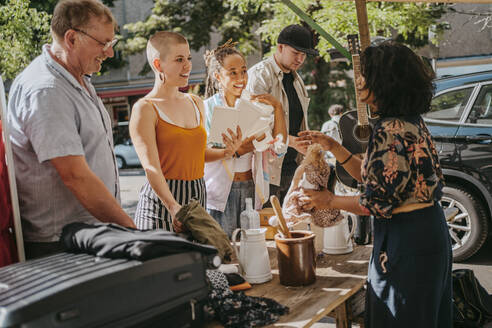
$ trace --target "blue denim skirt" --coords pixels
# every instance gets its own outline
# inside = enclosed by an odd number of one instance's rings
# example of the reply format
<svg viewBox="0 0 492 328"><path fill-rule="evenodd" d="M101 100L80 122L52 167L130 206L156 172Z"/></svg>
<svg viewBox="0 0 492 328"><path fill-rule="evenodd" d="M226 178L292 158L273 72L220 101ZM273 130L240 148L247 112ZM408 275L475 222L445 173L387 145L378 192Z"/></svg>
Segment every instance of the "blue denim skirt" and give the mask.
<svg viewBox="0 0 492 328"><path fill-rule="evenodd" d="M366 296L366 311L365 324L367 328L403 327L414 328L452 328L452 259L451 242L441 205L437 203L430 207L406 213L395 214L391 219L374 219L374 246L368 272L368 288Z"/></svg>
<svg viewBox="0 0 492 328"><path fill-rule="evenodd" d="M240 227L240 213L246 209L245 201L247 197L252 199L254 205L255 187L253 180L249 180L247 181L235 181L232 183L231 190L229 194L224 212L212 209L208 209L208 211L213 218L218 222L229 237L230 238L234 230Z"/></svg>

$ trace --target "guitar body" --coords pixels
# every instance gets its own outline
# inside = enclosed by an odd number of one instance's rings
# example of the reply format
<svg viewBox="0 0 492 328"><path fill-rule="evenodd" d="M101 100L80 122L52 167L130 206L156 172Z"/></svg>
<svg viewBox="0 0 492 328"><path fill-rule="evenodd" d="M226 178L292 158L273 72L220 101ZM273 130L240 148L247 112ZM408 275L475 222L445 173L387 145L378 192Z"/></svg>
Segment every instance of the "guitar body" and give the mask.
<svg viewBox="0 0 492 328"><path fill-rule="evenodd" d="M353 154L359 155L363 156L367 147L368 142L373 130L373 126L377 119L369 118L368 123L370 124L362 126L358 124L358 112L355 110L344 113L341 117L339 123L339 129L342 140L342 145ZM357 188L358 183L337 161L336 166L336 173L340 182L346 186L352 188Z"/></svg>

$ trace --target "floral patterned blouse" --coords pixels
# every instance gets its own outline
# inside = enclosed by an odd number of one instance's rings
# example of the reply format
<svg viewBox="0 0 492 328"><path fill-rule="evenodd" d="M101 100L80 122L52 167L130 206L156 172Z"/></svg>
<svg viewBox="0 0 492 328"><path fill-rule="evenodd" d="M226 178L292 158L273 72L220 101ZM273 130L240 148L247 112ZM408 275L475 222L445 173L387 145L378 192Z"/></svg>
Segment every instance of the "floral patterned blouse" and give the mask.
<svg viewBox="0 0 492 328"><path fill-rule="evenodd" d="M425 124L420 116L402 118L387 118L379 120L374 127L373 133L369 141L362 167L362 174L363 188L360 198L360 204L365 207L376 217L391 218L393 210L401 206L416 203L428 203L441 200L444 180L436 151L429 132Z"/></svg>

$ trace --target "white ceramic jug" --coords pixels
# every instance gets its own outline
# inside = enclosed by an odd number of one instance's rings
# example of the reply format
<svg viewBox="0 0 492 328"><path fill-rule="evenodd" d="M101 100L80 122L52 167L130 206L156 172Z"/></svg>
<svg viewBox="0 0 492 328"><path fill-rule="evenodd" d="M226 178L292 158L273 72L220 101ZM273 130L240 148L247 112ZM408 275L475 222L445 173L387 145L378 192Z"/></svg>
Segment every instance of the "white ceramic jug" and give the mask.
<svg viewBox="0 0 492 328"><path fill-rule="evenodd" d="M232 237L233 244L238 258L243 277L248 282L254 284L264 283L272 279L272 276L269 257L265 239L266 228L261 228L259 229L237 229L233 232ZM237 240L237 236L240 231L241 233L241 239L239 252L236 244Z"/></svg>
<svg viewBox="0 0 492 328"><path fill-rule="evenodd" d="M323 228L323 253L328 254L345 254L349 253L353 251L353 245L351 239L355 231L356 227L356 221L354 216L350 215L352 222L352 228L349 232L348 218L347 216L334 226Z"/></svg>

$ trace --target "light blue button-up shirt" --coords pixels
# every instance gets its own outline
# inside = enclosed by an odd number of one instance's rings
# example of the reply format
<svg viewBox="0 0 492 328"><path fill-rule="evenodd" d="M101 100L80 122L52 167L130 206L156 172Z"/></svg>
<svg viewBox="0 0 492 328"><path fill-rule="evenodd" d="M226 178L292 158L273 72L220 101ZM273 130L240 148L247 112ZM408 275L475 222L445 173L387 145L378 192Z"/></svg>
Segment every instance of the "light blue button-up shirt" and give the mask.
<svg viewBox="0 0 492 328"><path fill-rule="evenodd" d="M52 58L49 52L49 45L45 45L42 52L15 80L10 90L9 95L7 122L10 126L11 140L13 152L21 219L23 227L24 239L31 242L51 242L59 240L62 227L69 223L77 221L92 223L97 221L79 202L74 195L64 184L50 160L54 158L72 155L84 155L90 168L103 182L119 202L118 172L113 149L113 141L110 117L90 82L89 77L85 78L86 89L65 69Z"/></svg>

